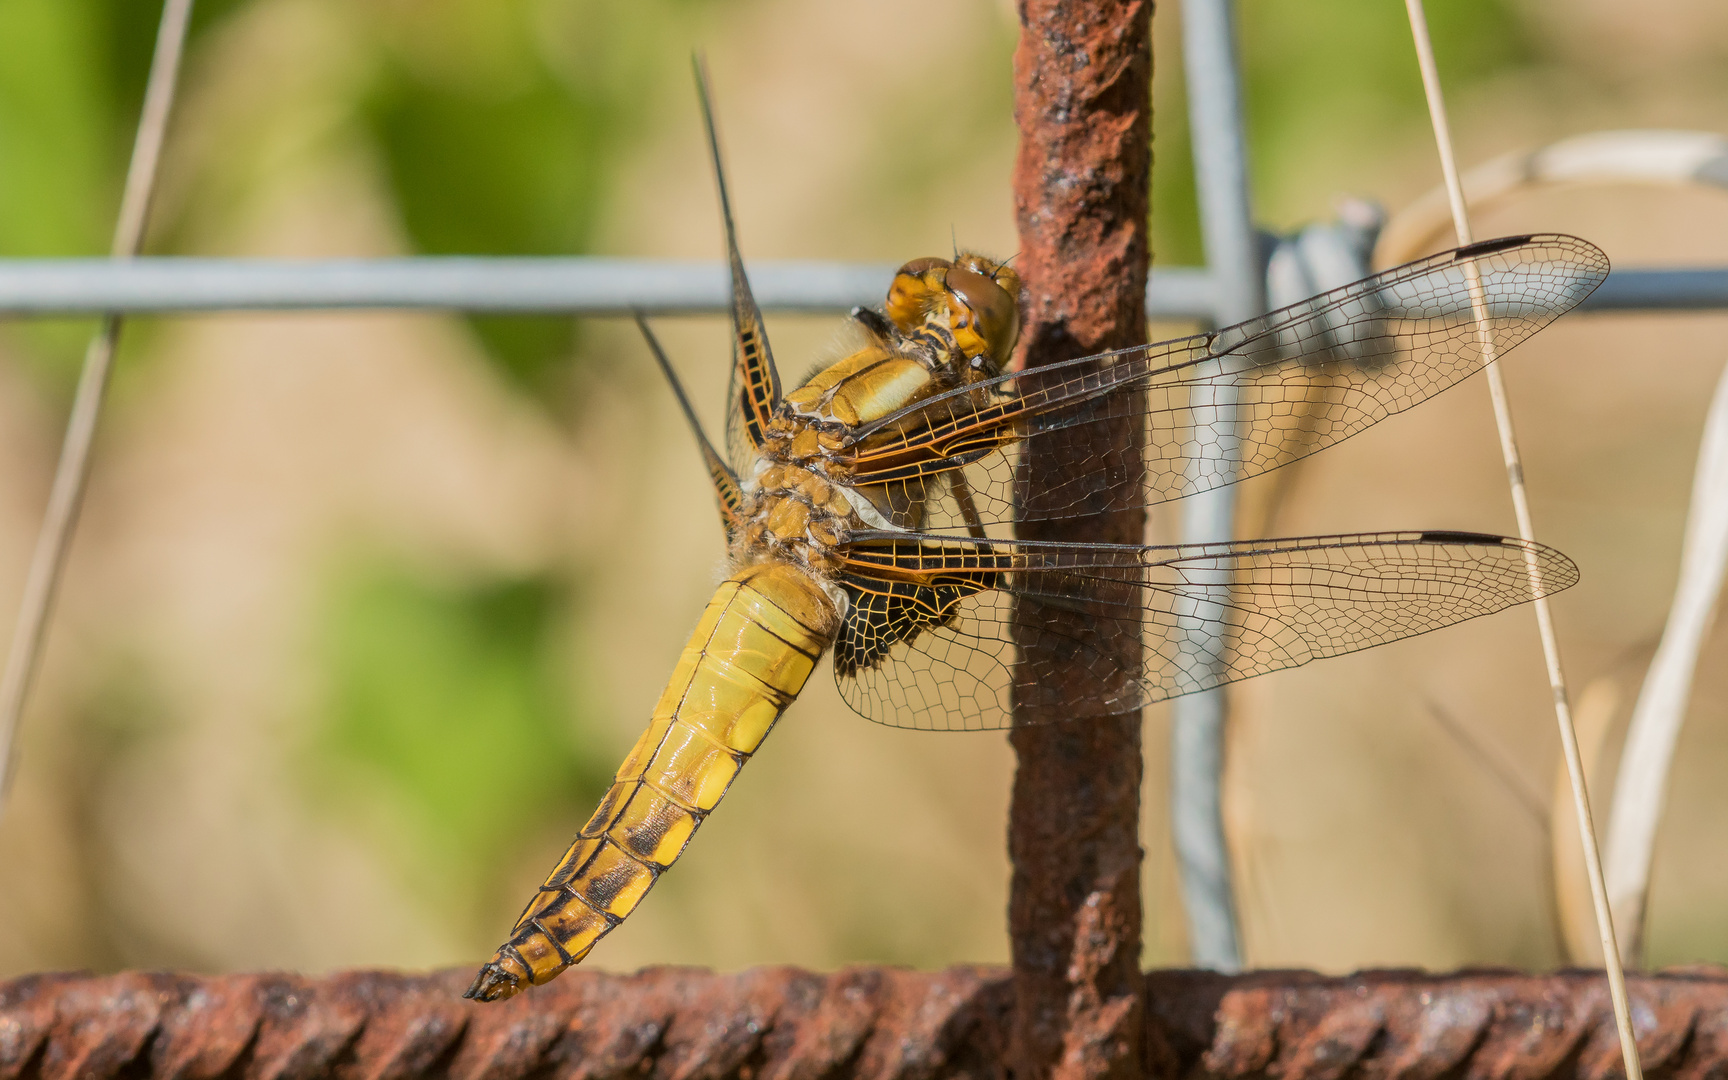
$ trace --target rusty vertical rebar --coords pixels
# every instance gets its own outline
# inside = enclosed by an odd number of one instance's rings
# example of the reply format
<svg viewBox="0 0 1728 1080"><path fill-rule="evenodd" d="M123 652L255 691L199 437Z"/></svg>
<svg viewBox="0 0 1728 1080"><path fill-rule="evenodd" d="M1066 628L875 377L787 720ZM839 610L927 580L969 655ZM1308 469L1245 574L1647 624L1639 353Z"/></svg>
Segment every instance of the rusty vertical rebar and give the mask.
<svg viewBox="0 0 1728 1080"><path fill-rule="evenodd" d="M1102 351L1144 344L1150 183L1151 3L1146 0L1020 0L1021 36L1015 55L1015 117L1021 133L1014 182L1021 248L1017 263L1027 288L1024 364L1031 368ZM1139 1077L1144 984L1137 967L1141 944L1139 797L1142 774L1139 713L1066 724L1040 724L1019 706L1011 739L1018 761L1008 830L1013 870L1010 910L1015 997L1010 1060L1020 1078ZM1082 524L1038 520L1039 493L1063 482L1086 456L1076 446L1032 448L1022 466L1023 537L1140 543L1145 512L1111 508L1124 501L1110 484L1137 485L1140 478L1093 476L1095 513ZM1117 452L1141 438L1138 423L1126 422L1117 430L1087 432ZM1097 692L1076 660L1060 697L1075 701ZM1098 642L1115 653L1124 670L1138 670L1138 641ZM1089 627L1064 626L1068 639L1088 637ZM1065 618L1043 610L1038 619Z"/></svg>

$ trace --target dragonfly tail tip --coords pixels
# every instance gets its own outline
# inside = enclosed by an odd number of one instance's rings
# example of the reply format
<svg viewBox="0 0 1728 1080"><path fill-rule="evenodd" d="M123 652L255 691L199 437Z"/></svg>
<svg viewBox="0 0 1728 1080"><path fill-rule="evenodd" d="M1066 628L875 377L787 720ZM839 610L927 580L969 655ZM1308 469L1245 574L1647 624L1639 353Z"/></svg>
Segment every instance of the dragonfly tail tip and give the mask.
<svg viewBox="0 0 1728 1080"><path fill-rule="evenodd" d="M521 988L520 980L494 961L482 966L471 985L463 994L463 998L484 1002L498 1001L514 996Z"/></svg>

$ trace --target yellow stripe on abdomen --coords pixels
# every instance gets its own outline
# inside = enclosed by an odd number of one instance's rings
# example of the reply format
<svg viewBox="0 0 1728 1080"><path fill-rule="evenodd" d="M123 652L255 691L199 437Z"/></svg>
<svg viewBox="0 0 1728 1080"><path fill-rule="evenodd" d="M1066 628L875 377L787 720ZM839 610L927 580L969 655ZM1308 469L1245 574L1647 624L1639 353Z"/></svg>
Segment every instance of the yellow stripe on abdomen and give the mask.
<svg viewBox="0 0 1728 1080"><path fill-rule="evenodd" d="M617 773L599 807L522 915L511 938L481 970L466 996L488 1001L508 997L527 985L544 983L586 956L596 942L634 909L662 871L672 864L783 711L799 693L833 635L838 615L832 602L809 574L786 563L767 563L737 573L719 586L684 650L649 725Z"/></svg>

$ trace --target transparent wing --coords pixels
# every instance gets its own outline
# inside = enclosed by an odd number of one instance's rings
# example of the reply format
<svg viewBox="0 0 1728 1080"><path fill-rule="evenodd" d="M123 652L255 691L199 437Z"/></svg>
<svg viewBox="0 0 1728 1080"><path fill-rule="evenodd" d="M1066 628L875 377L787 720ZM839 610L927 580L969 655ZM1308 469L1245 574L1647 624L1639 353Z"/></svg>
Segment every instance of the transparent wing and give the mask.
<svg viewBox="0 0 1728 1080"><path fill-rule="evenodd" d="M942 730L1006 728L1016 702L1028 723L1121 713L1160 700L1420 634L1560 591L1578 581L1577 567L1561 553L1539 544L1480 534L1439 532L1382 533L1168 547L1017 542L881 533L858 534L845 555L844 584L852 600L835 647L836 682L849 705L867 718L890 726Z"/></svg>
<svg viewBox="0 0 1728 1080"><path fill-rule="evenodd" d="M712 95L704 62L697 56L694 65L698 96L720 203L727 252L730 286L730 310L733 327L733 353L726 412L726 440L729 464L735 474L745 473L763 439L763 432L781 398L780 382L759 308L753 298L739 250L712 105Z"/></svg>
<svg viewBox="0 0 1728 1080"><path fill-rule="evenodd" d="M1248 322L1203 335L1051 365L929 399L852 432L843 456L855 483L926 499L925 528L952 532L1014 521L1069 518L1178 498L1272 469L1338 442L1459 382L1574 307L1601 283L1608 271L1607 256L1588 242L1564 235L1535 235L1484 242L1393 269ZM1015 489L1027 456L1038 458L1040 474L1067 476L1030 498ZM1486 317L1486 333L1473 312L1471 275L1479 281ZM974 508L969 514L952 490L957 472Z"/></svg>

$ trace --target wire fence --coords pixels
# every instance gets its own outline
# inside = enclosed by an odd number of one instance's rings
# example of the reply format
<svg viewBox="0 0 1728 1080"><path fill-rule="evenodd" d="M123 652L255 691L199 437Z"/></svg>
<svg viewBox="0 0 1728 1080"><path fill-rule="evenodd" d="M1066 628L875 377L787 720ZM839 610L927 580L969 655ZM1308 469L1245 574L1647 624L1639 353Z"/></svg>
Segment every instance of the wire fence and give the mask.
<svg viewBox="0 0 1728 1080"><path fill-rule="evenodd" d="M723 263L603 257L444 257L282 260L235 258L160 257L131 259L0 259L0 315L34 317L267 310L428 310L592 316L723 314L728 310L727 274ZM782 313L838 313L879 303L896 268L890 264L819 261L760 261L747 266L758 302L766 310ZM1728 266L1673 269L1617 269L1580 308L1585 311L1663 311L1728 309ZM1200 267L1155 268L1147 292L1148 318L1223 323L1216 278Z"/></svg>

